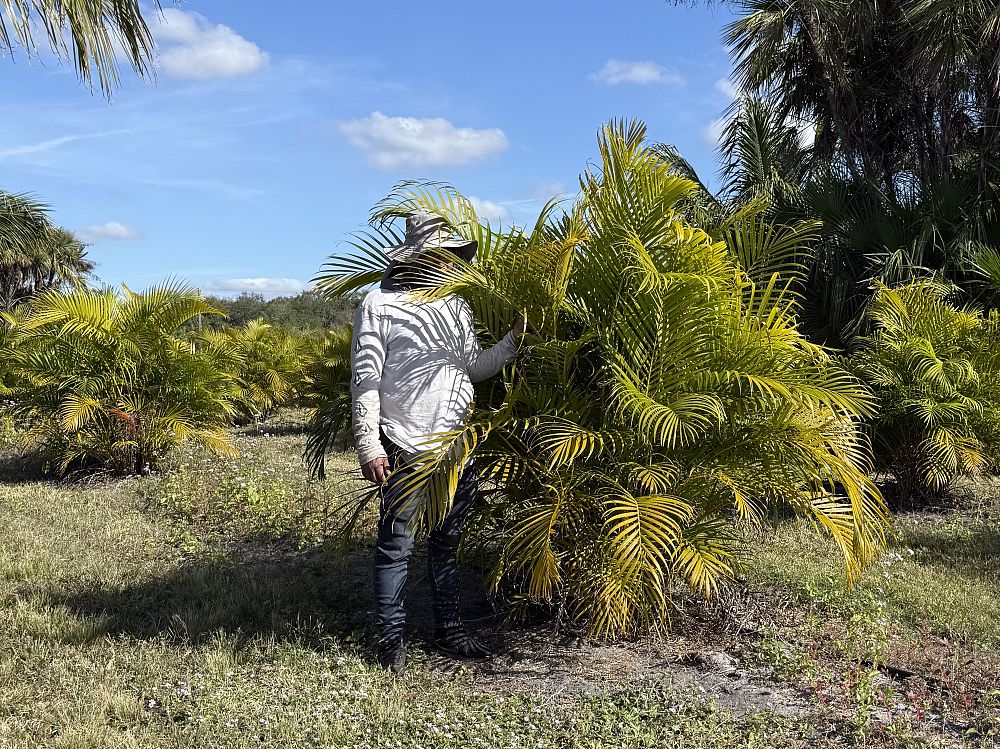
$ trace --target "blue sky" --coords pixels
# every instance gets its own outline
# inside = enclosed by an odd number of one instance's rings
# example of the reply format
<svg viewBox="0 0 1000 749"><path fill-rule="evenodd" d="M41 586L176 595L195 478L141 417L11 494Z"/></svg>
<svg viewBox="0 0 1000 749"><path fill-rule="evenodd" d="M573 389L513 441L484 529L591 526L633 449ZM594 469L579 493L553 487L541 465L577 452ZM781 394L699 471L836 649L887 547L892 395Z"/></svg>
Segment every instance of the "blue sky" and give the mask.
<svg viewBox="0 0 1000 749"><path fill-rule="evenodd" d="M631 0L615 3L510 0L504 3L411 2L351 3L307 1L285 4L223 0L165 3L164 16L152 19L159 55L157 81L144 83L125 71L123 85L110 102L79 83L72 69L49 58L0 60L4 99L0 107L0 188L35 194L51 206L54 220L86 238L101 281L142 288L169 277L185 279L208 293L293 293L304 287L348 233L364 225L370 207L403 178L446 180L480 201L481 213L495 220L526 222L554 192L574 191L578 173L595 154L595 135L602 122L619 116L645 119L652 139L676 144L705 178L715 177L714 127L729 102L727 54L719 40L721 28L732 17L724 7L687 9L663 0Z"/></svg>

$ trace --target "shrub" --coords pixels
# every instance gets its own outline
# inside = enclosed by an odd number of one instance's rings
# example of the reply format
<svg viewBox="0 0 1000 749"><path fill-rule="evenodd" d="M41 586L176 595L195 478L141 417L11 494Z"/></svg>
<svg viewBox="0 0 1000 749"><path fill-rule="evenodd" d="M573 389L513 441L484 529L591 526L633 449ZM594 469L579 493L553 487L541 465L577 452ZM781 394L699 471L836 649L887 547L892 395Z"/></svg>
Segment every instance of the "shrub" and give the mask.
<svg viewBox="0 0 1000 749"><path fill-rule="evenodd" d="M376 232L357 236L355 258L331 260L320 286L332 292L370 284L385 259L378 247L394 244L395 234L377 226L419 208L443 215L462 236L479 240L478 262L438 270L429 297L461 292L482 324L484 345L500 339L519 311L526 308L535 333L502 380L481 385L468 427L439 437L436 448L419 457L409 489L423 498L426 523L433 526L447 509L458 473L472 456L487 481L487 500L468 529L464 549L487 565L490 583L517 602L555 602L601 637L666 627L671 586L678 579L709 596L735 571L741 533L761 526L770 511L782 505L815 520L835 539L854 578L882 546L887 519L881 495L867 476L870 462L858 419L871 410L868 391L822 349L810 344L797 332L791 277L773 271L759 284L744 269L741 259L778 258L790 244L807 241L810 225L763 231L758 209L734 214L728 231L741 239L738 249L685 222L676 206L696 188L644 145L644 126L637 123L606 126L600 138L600 163L581 177L581 197L562 214L548 205L530 233L517 229L500 234L479 223L468 200L443 186L405 184L375 209Z"/></svg>
<svg viewBox="0 0 1000 749"><path fill-rule="evenodd" d="M948 288L924 280L892 289L879 284L867 313L875 332L859 341L850 363L876 393L879 403L870 424L878 468L894 477L902 501L918 502L945 491L955 479L996 469L1000 446L1000 317L995 309L985 316L973 308L957 308L947 303Z"/></svg>
<svg viewBox="0 0 1000 749"><path fill-rule="evenodd" d="M4 397L9 401L8 411L27 428L28 439L54 451L58 470L64 473L71 465L99 466L116 473L140 473L155 468L167 449L187 438L226 452L232 447L226 430L232 411L231 399L237 394L232 378L207 355L193 352L191 344L180 340L173 334L186 322L199 314L217 314L195 290L176 285L155 287L144 293L84 290L69 293L45 292L11 313L3 314Z"/></svg>
<svg viewBox="0 0 1000 749"><path fill-rule="evenodd" d="M303 402L309 409L309 421L305 455L313 473L322 479L325 474L325 457L328 452L337 447L345 447L353 443L351 420L351 396L350 392L352 327L347 326L339 330L329 332L323 340L319 353L306 367L303 389Z"/></svg>
<svg viewBox="0 0 1000 749"><path fill-rule="evenodd" d="M278 407L290 404L299 396L303 382L304 368L312 347L307 339L272 326L259 319L248 322L244 327L228 327L224 329L207 331L202 337L206 353L233 375L241 392L235 403L239 417L246 422L268 419Z"/></svg>

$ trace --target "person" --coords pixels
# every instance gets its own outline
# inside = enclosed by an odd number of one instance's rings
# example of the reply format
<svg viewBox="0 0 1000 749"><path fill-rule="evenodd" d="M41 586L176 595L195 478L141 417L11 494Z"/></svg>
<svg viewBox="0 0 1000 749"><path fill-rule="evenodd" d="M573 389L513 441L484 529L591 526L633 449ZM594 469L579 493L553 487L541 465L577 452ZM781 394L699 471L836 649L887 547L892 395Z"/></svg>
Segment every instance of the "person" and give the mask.
<svg viewBox="0 0 1000 749"><path fill-rule="evenodd" d="M452 253L470 262L477 251L477 242L454 237L446 222L438 216L420 213L407 217L404 244L385 249L392 262L383 275L380 286L367 294L356 311L352 345L352 419L363 477L380 487L380 512L374 555L374 599L380 665L399 674L406 661L404 592L415 533L413 521L419 502L404 489L408 460L429 447L428 437L462 426L474 395L473 383L492 377L515 357L526 324L522 315L504 338L485 351L478 342L469 305L458 294L431 301L416 299L413 292L427 275L421 268L445 265ZM472 466L466 466L458 483L451 509L439 525L429 530L428 553L435 625L434 646L455 658L489 658L489 650L472 634L461 619L457 554L463 523L478 498L478 478Z"/></svg>

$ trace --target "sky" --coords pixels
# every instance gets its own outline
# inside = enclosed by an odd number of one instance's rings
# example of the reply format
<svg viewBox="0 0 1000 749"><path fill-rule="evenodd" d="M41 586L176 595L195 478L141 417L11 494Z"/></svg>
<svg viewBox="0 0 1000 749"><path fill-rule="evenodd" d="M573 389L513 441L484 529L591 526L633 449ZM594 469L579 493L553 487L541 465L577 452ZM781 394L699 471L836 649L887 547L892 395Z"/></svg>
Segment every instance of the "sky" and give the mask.
<svg viewBox="0 0 1000 749"><path fill-rule="evenodd" d="M732 96L729 59L719 37L731 14L724 6L691 8L663 0L621 0L615 3L507 0L503 3L413 2L347 3L307 0L284 4L241 0L163 0L163 13L147 13L158 51L155 81L138 80L128 69L110 101L78 80L72 67L46 55L30 60L20 53L0 60L0 189L37 196L50 207L53 220L84 238L101 282L141 289L170 278L184 280L210 294L293 294L307 287L329 255L347 252L342 240L365 225L371 207L404 178L448 181L476 202L481 217L504 224L531 222L548 197L576 191L578 174L596 157L596 135L602 123L614 118L643 118L652 141L675 144L710 185L716 181L718 124Z"/></svg>

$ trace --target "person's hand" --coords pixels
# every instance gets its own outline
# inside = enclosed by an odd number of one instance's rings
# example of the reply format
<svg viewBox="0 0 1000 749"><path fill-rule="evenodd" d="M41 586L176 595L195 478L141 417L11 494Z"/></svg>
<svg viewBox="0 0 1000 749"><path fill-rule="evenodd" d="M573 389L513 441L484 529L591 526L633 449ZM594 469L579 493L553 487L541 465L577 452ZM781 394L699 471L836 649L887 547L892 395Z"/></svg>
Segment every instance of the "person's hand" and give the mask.
<svg viewBox="0 0 1000 749"><path fill-rule="evenodd" d="M511 331L517 343L520 343L525 333L527 321L526 320L526 315L522 313L517 319Z"/></svg>
<svg viewBox="0 0 1000 749"><path fill-rule="evenodd" d="M380 456L362 465L361 470L364 477L369 481L378 486L385 484L388 478L390 471L390 467L388 459L384 456Z"/></svg>

